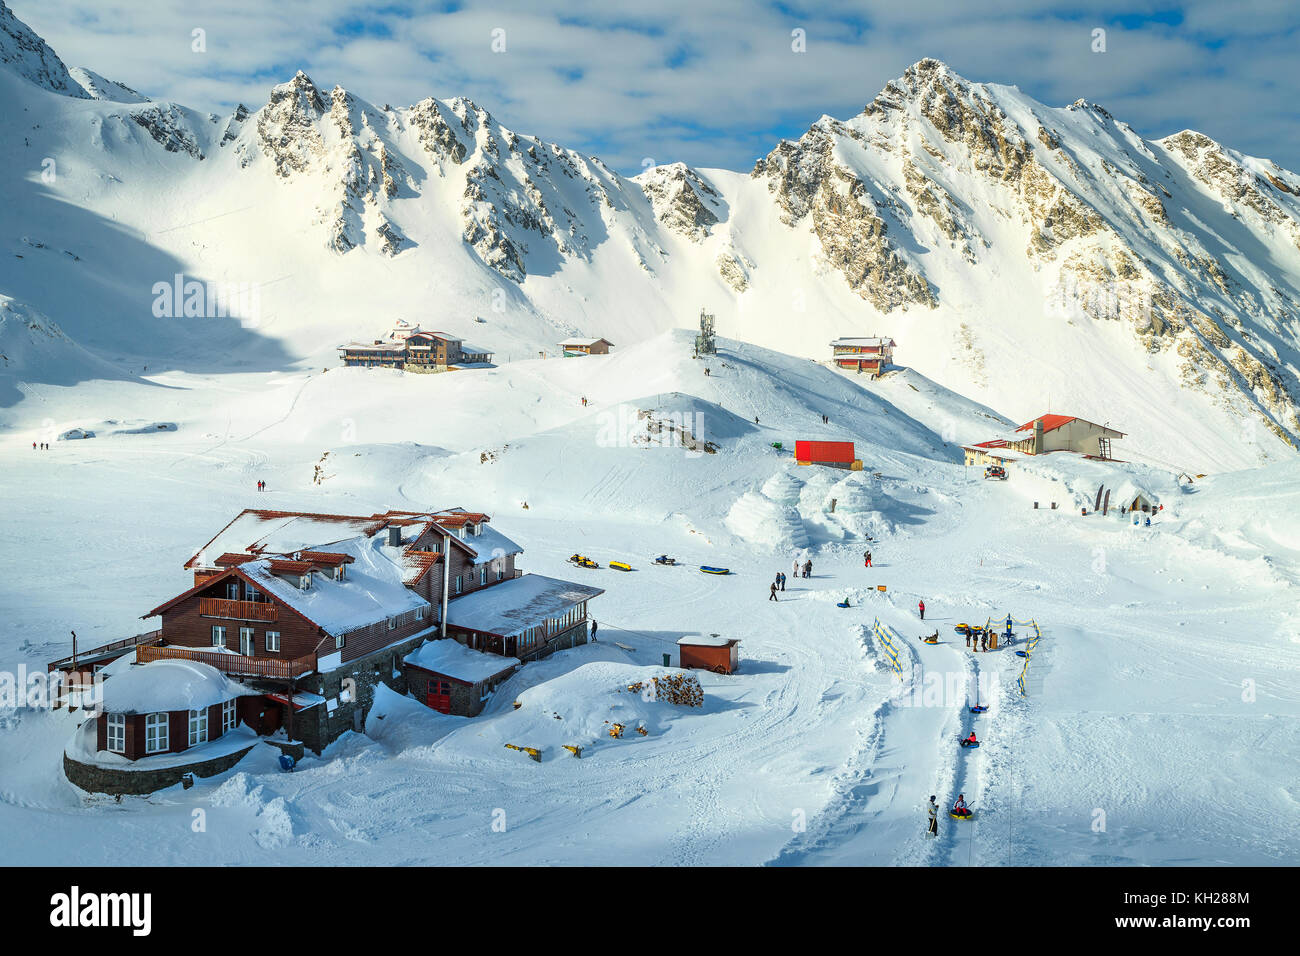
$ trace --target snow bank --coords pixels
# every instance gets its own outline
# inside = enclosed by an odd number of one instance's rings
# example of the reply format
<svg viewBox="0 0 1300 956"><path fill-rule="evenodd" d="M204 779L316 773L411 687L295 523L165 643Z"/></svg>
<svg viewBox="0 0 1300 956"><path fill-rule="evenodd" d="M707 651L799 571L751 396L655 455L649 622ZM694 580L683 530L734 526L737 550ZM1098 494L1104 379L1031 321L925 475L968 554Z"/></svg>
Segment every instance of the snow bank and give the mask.
<svg viewBox="0 0 1300 956"><path fill-rule="evenodd" d="M166 711L197 710L241 696L254 696L258 693L231 680L215 668L205 663L183 660L158 660L147 664L131 667L102 683L102 709L110 713L153 713Z"/></svg>
<svg viewBox="0 0 1300 956"><path fill-rule="evenodd" d="M762 487L762 493L767 497L779 503L797 507L799 502L804 485L803 481L787 471L782 471L772 476Z"/></svg>
<svg viewBox="0 0 1300 956"><path fill-rule="evenodd" d="M805 548L809 546L809 539L799 512L792 507L773 500L762 493L748 491L734 503L727 515L725 523L729 530L751 544L784 550Z"/></svg>

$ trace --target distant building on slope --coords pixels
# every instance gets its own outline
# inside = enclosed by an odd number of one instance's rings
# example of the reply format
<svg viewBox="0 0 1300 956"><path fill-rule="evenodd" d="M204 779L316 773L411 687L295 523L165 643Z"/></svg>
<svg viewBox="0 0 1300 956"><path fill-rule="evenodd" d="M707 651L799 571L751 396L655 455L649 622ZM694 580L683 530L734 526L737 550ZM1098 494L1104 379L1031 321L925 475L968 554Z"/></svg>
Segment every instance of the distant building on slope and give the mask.
<svg viewBox="0 0 1300 956"><path fill-rule="evenodd" d="M559 343L565 357L574 357L584 355L608 354L614 344L603 338L570 338Z"/></svg>
<svg viewBox="0 0 1300 956"><path fill-rule="evenodd" d="M1004 465L1024 457L1059 451L1068 451L1101 460L1114 460L1111 442L1126 437L1123 432L1073 416L1046 414L1019 426L1013 433L975 444L963 446L966 465Z"/></svg>
<svg viewBox="0 0 1300 956"><path fill-rule="evenodd" d="M840 368L853 369L859 372L867 371L876 376L882 373L886 366L893 364L893 351L896 345L895 341L888 337L842 337L831 343L833 361Z"/></svg>
<svg viewBox="0 0 1300 956"><path fill-rule="evenodd" d="M354 342L338 347L344 366L391 368L413 372L441 372L462 367L490 363L492 356L490 351L467 344L460 338L444 332L425 330L400 320L385 338L366 343Z"/></svg>
<svg viewBox="0 0 1300 956"><path fill-rule="evenodd" d="M91 791L145 793L176 783L185 772L206 776L228 768L262 737L290 749L320 751L348 730L359 730L380 683L447 713L475 715L492 689L522 664L588 641L587 603L604 592L598 588L519 571L514 562L523 549L491 526L489 515L456 508L433 512L391 511L364 516L245 509L186 563L194 584L143 616L160 618L158 633L132 643L130 655L106 667L104 707L96 728L81 730L65 752L65 772L71 781ZM203 689L201 706L186 708L185 686ZM85 650L82 660L106 660L107 648Z"/></svg>

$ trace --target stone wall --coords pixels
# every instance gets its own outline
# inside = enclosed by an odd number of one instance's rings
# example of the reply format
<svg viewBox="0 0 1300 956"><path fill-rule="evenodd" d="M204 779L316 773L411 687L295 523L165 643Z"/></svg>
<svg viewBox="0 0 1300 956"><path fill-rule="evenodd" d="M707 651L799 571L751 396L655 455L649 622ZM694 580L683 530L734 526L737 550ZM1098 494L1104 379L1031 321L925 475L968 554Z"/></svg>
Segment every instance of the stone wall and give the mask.
<svg viewBox="0 0 1300 956"><path fill-rule="evenodd" d="M111 769L83 763L74 760L65 753L63 761L65 775L70 782L86 791L114 794L147 794L177 784L185 774L192 773L197 777L209 777L233 768L258 742L253 742L247 747L230 754L182 766L161 768L154 770L132 769Z"/></svg>

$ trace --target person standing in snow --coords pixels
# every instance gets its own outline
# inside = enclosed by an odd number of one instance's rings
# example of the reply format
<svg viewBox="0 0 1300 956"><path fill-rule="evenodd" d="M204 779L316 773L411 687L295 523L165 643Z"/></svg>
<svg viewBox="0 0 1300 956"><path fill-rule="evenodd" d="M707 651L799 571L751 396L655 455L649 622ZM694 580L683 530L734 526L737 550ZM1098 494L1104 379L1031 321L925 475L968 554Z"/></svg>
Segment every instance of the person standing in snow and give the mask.
<svg viewBox="0 0 1300 956"><path fill-rule="evenodd" d="M769 601L777 601L776 592L777 588L775 583L770 585Z"/></svg>
<svg viewBox="0 0 1300 956"><path fill-rule="evenodd" d="M779 577L780 589L781 591L785 591L786 589L787 576L782 572L777 576Z"/></svg>
<svg viewBox="0 0 1300 956"><path fill-rule="evenodd" d="M969 649L971 645L971 633L968 628L965 632L965 643L967 648Z"/></svg>
<svg viewBox="0 0 1300 956"><path fill-rule="evenodd" d="M918 607L921 620L924 620L925 608L924 601L922 600L918 602Z"/></svg>
<svg viewBox="0 0 1300 956"><path fill-rule="evenodd" d="M980 638L980 648L981 652L987 652L988 648L988 635L986 631L981 633Z"/></svg>
<svg viewBox="0 0 1300 956"><path fill-rule="evenodd" d="M598 628L598 624L596 620L592 618L591 625L591 629L590 634L592 641L596 641L596 633Z"/></svg>
<svg viewBox="0 0 1300 956"><path fill-rule="evenodd" d="M799 574L800 562L796 556L792 564L792 569L796 576L796 578Z"/></svg>
<svg viewBox="0 0 1300 956"><path fill-rule="evenodd" d="M869 550L864 553L865 568L872 568L872 555Z"/></svg>
<svg viewBox="0 0 1300 956"><path fill-rule="evenodd" d="M936 797L932 795L927 809L928 813L928 827L927 831L928 835L937 837L937 810Z"/></svg>
<svg viewBox="0 0 1300 956"><path fill-rule="evenodd" d="M803 574L804 578L810 578L812 569L812 563L810 559L805 561L803 570Z"/></svg>

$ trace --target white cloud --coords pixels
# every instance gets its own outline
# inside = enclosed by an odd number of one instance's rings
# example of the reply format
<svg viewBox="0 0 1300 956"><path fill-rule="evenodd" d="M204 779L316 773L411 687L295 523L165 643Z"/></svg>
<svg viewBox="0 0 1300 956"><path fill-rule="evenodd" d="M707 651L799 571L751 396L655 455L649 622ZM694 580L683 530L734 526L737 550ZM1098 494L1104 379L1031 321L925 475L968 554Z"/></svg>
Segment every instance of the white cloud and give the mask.
<svg viewBox="0 0 1300 956"><path fill-rule="evenodd" d="M1300 27L1296 4L1258 1L1234 5L1186 0L1181 24L1123 27L1120 18L1160 13L1169 6L1145 0L1092 0L1066 5L1035 0L989 0L974 5L927 0L871 5L824 0L806 7L670 0L628 9L592 0L570 0L551 14L535 3L466 3L451 13L437 12L440 5L344 0L234 0L197 12L184 0L154 0L147 7L123 0L14 0L15 13L49 41L70 65L83 65L149 93L220 113L239 102L260 107L270 87L302 68L324 87L339 83L367 101L403 105L427 96L469 96L514 129L600 156L620 170L638 171L642 157L744 169L774 144L778 129L797 133L825 112L843 118L859 111L887 81L924 55L938 57L972 80L1012 84L1052 106L1086 97L1153 138L1190 126L1246 152L1300 168L1300 124L1296 124L1297 72L1291 65ZM1107 53L1091 53L1091 30L1107 28ZM790 30L806 30L807 53L792 53ZM191 30L206 30L207 53L191 52ZM492 29L505 29L506 53L492 53ZM372 27L357 33L344 28L358 22Z"/></svg>

